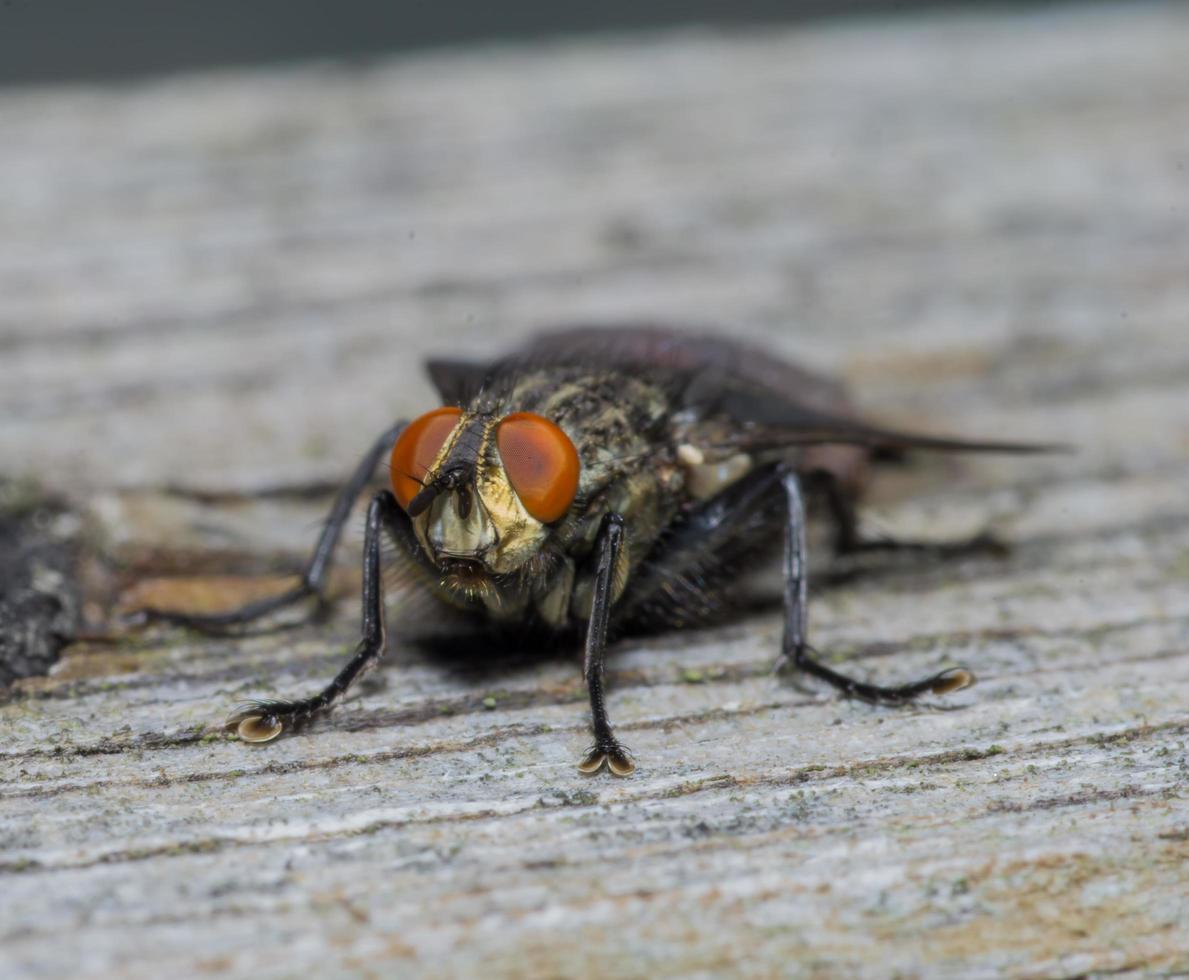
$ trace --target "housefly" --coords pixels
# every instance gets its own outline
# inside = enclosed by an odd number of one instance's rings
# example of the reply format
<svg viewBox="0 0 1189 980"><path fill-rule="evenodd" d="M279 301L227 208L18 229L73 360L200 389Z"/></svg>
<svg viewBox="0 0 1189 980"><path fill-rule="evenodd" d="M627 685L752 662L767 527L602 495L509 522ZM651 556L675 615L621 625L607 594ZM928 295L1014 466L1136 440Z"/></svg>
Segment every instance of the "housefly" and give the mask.
<svg viewBox="0 0 1189 980"><path fill-rule="evenodd" d="M960 666L899 686L879 686L847 676L822 663L807 639L805 493L822 490L834 517L840 552L872 547L856 531L854 504L870 464L884 454L909 450L1031 452L1051 447L937 437L876 427L857 416L842 386L738 341L653 327L577 328L546 333L493 363L431 360L426 367L443 403L415 419L396 423L376 440L338 495L297 587L223 614L197 616L155 608L145 616L211 629L244 623L321 593L343 526L381 461L387 459L392 485L371 497L364 530L362 638L349 661L323 691L296 701L250 701L227 721L246 741L266 741L330 709L385 651L385 625L381 573L382 539L387 535L416 582L443 603L488 623L535 628L582 638L594 741L578 769L628 775L635 765L609 724L604 688L604 658L609 635L642 627L683 627L711 621L728 603L730 577L783 541L783 664L826 682L850 697L898 705L926 693L945 694L972 684L973 674Z"/></svg>

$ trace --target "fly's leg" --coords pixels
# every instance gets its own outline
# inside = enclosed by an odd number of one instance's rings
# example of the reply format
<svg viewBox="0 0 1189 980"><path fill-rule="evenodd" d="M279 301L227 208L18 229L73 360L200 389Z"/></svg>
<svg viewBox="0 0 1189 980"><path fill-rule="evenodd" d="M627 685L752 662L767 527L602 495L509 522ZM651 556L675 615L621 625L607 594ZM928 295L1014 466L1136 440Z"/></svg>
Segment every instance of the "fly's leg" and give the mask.
<svg viewBox="0 0 1189 980"><path fill-rule="evenodd" d="M882 687L851 679L816 661L807 639L807 575L804 507L800 483L795 472L784 463L772 463L752 471L691 512L664 540L661 550L647 558L633 574L632 585L616 611L623 621L646 625L654 620L677 626L708 620L722 608L722 586L729 584L729 578L766 548L779 527L785 532L784 603L786 622L781 664L798 668L833 685L845 694L878 703L901 704L922 693L947 693L973 683L973 674L963 669L951 670L921 681L897 687Z"/></svg>
<svg viewBox="0 0 1189 980"><path fill-rule="evenodd" d="M945 694L962 689L974 683L974 675L963 667L953 668L924 679L899 686L884 687L853 679L835 671L815 659L807 640L807 579L805 511L800 483L796 473L789 468L780 466L775 471L783 488L787 507L785 523L784 590L785 627L782 654L785 661L795 667L830 684L846 695L874 703L901 705L924 693Z"/></svg>
<svg viewBox="0 0 1189 980"><path fill-rule="evenodd" d="M1008 546L989 531L980 532L965 540L936 542L865 536L860 532L858 515L852 496L846 492L832 474L826 471L819 471L811 476L812 485L823 489L835 529L835 554L850 555L874 552L914 552L944 559L960 558L979 554L1003 557L1009 552Z"/></svg>
<svg viewBox="0 0 1189 980"><path fill-rule="evenodd" d="M311 596L320 596L327 579L333 555L356 500L370 481L380 460L389 452L407 422L401 421L384 433L360 461L348 481L339 492L328 515L322 532L297 585L281 594L264 598L227 612L211 614L191 614L170 609L144 608L132 614L132 619L144 622L159 621L206 630L215 630L248 623Z"/></svg>
<svg viewBox="0 0 1189 980"><path fill-rule="evenodd" d="M636 769L631 756L615 737L607 716L604 685L604 667L607 631L614 588L615 575L624 535L624 520L619 514L609 513L603 517L596 541L597 566L593 586L593 598L585 645L584 672L590 699L594 744L578 768L585 774L595 774L605 765L613 775L627 776Z"/></svg>
<svg viewBox="0 0 1189 980"><path fill-rule="evenodd" d="M407 519L390 491L382 491L373 498L367 512L362 576L363 580L361 630L361 639L350 660L327 686L316 695L296 701L262 700L245 703L227 720L227 727L234 728L243 740L253 742L270 741L286 729L303 725L316 715L329 709L341 700L352 683L365 671L377 663L384 651L385 633L381 572L381 540L384 527L390 529Z"/></svg>

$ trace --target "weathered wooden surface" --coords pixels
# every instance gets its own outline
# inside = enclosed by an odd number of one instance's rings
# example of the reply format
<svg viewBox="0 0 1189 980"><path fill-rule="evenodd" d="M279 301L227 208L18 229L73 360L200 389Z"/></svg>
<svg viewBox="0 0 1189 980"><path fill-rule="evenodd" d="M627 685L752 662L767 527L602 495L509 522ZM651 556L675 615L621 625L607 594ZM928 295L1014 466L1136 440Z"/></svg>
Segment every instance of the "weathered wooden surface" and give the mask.
<svg viewBox="0 0 1189 980"><path fill-rule="evenodd" d="M612 715L641 764L633 779L583 778L573 768L588 738L575 662L445 664L394 642L390 663L330 725L259 748L208 729L242 697L307 691L327 677L354 640L350 553L333 621L269 636L219 641L171 630L74 645L50 678L23 682L0 709L0 975L15 976L569 975L1058 976L1105 970L1149 976L1188 970L1186 744L1189 685L1189 8L1130 5L715 37L700 34L431 56L357 68L320 67L178 79L132 87L0 94L0 471L66 492L87 512L93 616L117 587L167 572L255 574L296 568L333 482L391 417L430 405L416 366L425 351L493 351L547 320L636 316L719 323L851 379L879 417L971 433L1071 439L1076 457L928 462L882 481L869 513L883 529L948 537L991 525L1018 544L1007 560L890 563L813 597L815 642L869 675L893 679L964 661L981 675L956 712L879 710L778 683L766 675L780 635L775 611L705 632L624 643L613 663Z"/></svg>

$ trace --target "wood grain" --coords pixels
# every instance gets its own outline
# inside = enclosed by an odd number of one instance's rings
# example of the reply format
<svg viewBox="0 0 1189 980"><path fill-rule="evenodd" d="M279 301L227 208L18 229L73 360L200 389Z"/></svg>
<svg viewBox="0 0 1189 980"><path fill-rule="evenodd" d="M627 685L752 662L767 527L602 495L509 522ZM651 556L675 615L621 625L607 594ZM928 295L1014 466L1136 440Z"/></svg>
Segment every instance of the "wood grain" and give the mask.
<svg viewBox="0 0 1189 980"><path fill-rule="evenodd" d="M1186 772L1189 690L1189 11L1182 5L1118 4L723 34L694 31L163 79L117 86L0 93L0 472L68 496L84 516L90 613L100 626L122 589L176 575L208 582L203 602L297 568L335 483L390 419L431 405L417 365L428 352L491 354L547 322L634 317L716 325L851 380L873 418L975 435L1071 440L1078 453L1037 459L930 460L886 474L865 515L874 528L941 539L991 527L1016 545L1005 560L879 562L847 580L819 552L811 617L816 645L864 676L901 679L961 661L981 678L952 711L875 709L769 677L780 616L764 610L712 630L623 642L611 663L611 715L641 764L632 779L582 778L574 769L589 736L576 658L435 658L393 638L388 663L328 724L263 747L219 734L218 720L243 697L307 692L328 677L355 641L357 533L347 542L330 621L236 640L162 630L77 641L49 677L20 681L0 704L0 972L6 977L293 976L1157 976L1189 971Z"/></svg>

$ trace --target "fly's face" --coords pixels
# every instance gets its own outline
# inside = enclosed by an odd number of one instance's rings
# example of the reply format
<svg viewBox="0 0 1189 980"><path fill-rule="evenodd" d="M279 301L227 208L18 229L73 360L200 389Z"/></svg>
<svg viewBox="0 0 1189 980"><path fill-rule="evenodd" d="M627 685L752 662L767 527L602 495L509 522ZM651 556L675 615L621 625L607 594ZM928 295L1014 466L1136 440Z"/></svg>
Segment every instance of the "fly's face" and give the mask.
<svg viewBox="0 0 1189 980"><path fill-rule="evenodd" d="M501 575L515 570L540 550L551 531L549 526L567 513L577 492L580 461L571 441L555 423L533 413L515 413L501 417L447 406L425 414L408 425L395 444L391 460L392 485L399 502L411 518L417 539L427 556L442 570L471 568Z"/></svg>

